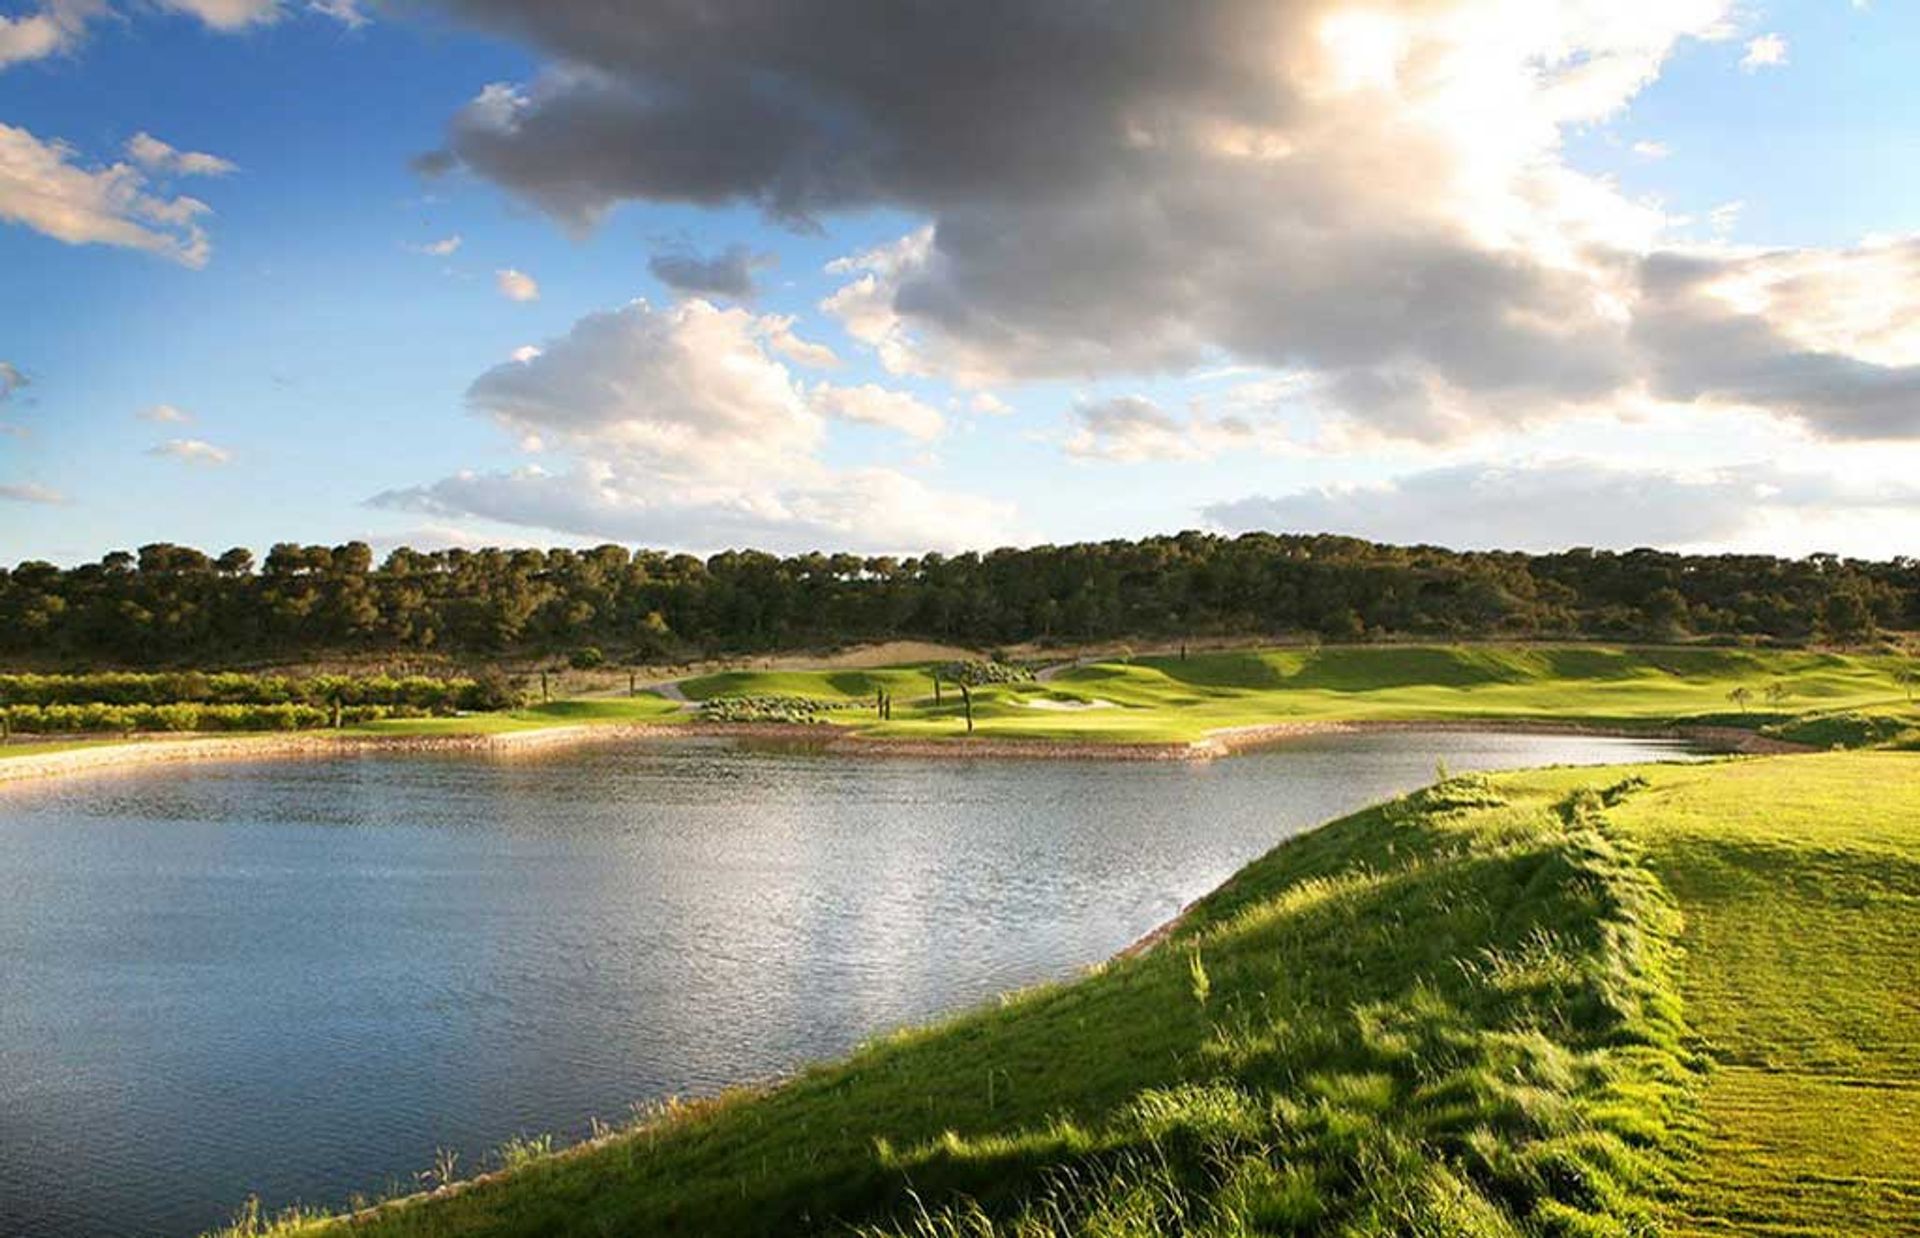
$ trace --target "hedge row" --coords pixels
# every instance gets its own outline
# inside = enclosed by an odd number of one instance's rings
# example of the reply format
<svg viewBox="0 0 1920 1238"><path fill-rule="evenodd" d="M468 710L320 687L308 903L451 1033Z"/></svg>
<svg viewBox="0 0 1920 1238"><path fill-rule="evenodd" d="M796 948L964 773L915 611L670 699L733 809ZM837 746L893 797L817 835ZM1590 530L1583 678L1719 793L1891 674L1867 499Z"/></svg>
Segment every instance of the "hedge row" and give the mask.
<svg viewBox="0 0 1920 1238"><path fill-rule="evenodd" d="M229 731L289 731L329 726L333 719L331 708L296 703L247 704L177 703L124 705L87 703L83 704L11 705L0 709L0 715L9 730L19 733L190 732ZM421 711L378 705L343 706L340 721L351 724L392 716L415 716Z"/></svg>
<svg viewBox="0 0 1920 1238"><path fill-rule="evenodd" d="M303 705L329 707L336 700L345 706L375 705L438 712L459 709L501 708L499 685L467 678L334 676L292 677L230 673L187 672L152 674L114 673L71 675L0 675L0 705L163 705L181 703L229 705Z"/></svg>

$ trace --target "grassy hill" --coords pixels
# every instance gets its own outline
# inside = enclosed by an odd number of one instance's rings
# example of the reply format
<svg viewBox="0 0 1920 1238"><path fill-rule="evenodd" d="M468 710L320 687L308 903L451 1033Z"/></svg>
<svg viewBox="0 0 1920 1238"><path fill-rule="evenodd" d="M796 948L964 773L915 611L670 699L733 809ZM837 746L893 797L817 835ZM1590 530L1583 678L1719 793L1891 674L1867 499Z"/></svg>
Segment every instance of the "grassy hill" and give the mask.
<svg viewBox="0 0 1920 1238"><path fill-rule="evenodd" d="M1195 653L1187 658L1161 656L1069 667L1045 682L989 686L974 690L976 733L994 737L1129 742L1188 741L1217 729L1289 720L1576 719L1597 724L1651 724L1702 716L1757 725L1815 711L1872 710L1900 716L1906 726L1920 721L1896 675L1905 662L1891 657L1710 648L1469 645L1465 646L1355 646ZM951 736L964 730L959 697L950 687L935 705L931 665L872 671L738 671L690 680L683 688L694 700L723 695L786 695L870 704L876 687L895 694L894 717L886 724L855 708L835 717L865 734L911 737ZM1751 694L1743 708L1730 697L1739 688Z"/></svg>
<svg viewBox="0 0 1920 1238"><path fill-rule="evenodd" d="M1704 1233L1920 1233L1920 963L1920 755L1860 753L1460 779L1340 821L1276 849L1200 904L1157 949L933 1028L900 1033L776 1088L672 1107L635 1128L551 1158L508 1152L515 1168L461 1190L392 1205L351 1227L353 1234L939 1234L1184 1233L1631 1234L1661 1226ZM344 1222L290 1224L301 1233L348 1233Z"/></svg>

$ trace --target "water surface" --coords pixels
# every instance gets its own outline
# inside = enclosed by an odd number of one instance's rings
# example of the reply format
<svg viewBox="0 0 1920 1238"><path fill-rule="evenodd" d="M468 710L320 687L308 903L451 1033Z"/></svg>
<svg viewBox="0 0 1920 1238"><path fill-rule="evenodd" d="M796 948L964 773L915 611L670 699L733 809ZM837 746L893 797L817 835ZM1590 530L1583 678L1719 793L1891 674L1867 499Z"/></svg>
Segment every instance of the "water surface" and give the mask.
<svg viewBox="0 0 1920 1238"><path fill-rule="evenodd" d="M622 1119L630 1102L712 1090L843 1052L879 1031L935 1016L1112 955L1285 837L1431 778L1437 759L1457 770L1656 759L1680 754L1667 742L1572 736L1388 732L1317 737L1214 764L843 759L747 752L711 744L602 745L516 756L394 754L161 768L4 790L0 797L0 1235L192 1234L223 1221L245 1197L339 1205L351 1194L408 1186L439 1148L458 1150L467 1169L515 1133L583 1134L591 1116Z"/></svg>

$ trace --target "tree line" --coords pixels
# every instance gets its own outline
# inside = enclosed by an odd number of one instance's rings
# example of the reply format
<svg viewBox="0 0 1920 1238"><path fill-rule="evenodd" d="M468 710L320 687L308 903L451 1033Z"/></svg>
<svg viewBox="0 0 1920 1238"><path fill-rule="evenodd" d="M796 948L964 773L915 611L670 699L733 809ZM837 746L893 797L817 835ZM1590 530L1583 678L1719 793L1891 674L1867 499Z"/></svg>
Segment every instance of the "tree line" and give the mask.
<svg viewBox="0 0 1920 1238"><path fill-rule="evenodd" d="M705 558L608 544L590 549L394 550L378 563L368 545L276 545L260 562L245 548L217 555L161 543L69 568L32 560L0 571L0 655L16 663L141 667L207 665L365 653L518 656L603 648L628 663L879 639L914 638L974 645L1313 635L1338 642L1388 637L1586 637L1657 640L1705 637L1860 644L1886 630L1920 629L1920 560L1863 561L1822 554L1803 558L1580 549L1540 555L1389 545L1333 535L1249 534L1232 538L1191 531L1172 536L916 557L728 551Z"/></svg>

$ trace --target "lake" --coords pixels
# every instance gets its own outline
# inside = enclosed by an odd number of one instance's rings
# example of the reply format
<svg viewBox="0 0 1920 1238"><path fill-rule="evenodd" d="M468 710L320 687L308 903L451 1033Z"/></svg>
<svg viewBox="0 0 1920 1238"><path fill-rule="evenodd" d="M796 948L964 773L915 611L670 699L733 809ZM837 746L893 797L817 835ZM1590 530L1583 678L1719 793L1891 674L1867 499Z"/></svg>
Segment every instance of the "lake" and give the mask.
<svg viewBox="0 0 1920 1238"><path fill-rule="evenodd" d="M625 1120L630 1102L711 1091L842 1053L879 1032L963 1008L1005 990L1070 974L1123 948L1286 836L1431 779L1438 759L1454 770L1676 758L1678 744L1599 737L1401 731L1315 737L1214 764L851 759L737 750L719 743L603 744L514 756L396 754L160 768L0 790L0 1233L17 1236L192 1234L225 1221L247 1196L339 1206L353 1193L409 1188L440 1147L459 1151L463 1173L516 1133L584 1134L591 1116Z"/></svg>

